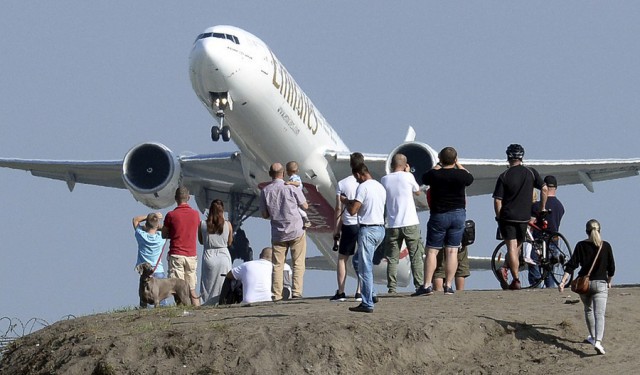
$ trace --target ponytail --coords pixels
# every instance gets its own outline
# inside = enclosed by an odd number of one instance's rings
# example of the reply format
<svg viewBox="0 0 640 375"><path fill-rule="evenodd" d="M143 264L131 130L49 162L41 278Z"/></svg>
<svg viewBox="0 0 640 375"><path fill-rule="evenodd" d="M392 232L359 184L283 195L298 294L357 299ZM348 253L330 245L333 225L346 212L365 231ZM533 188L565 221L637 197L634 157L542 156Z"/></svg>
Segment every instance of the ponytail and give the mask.
<svg viewBox="0 0 640 375"><path fill-rule="evenodd" d="M602 245L603 241L600 233L601 227L600 223L596 220L592 219L587 222L586 227L586 233L587 233L589 237L589 241L594 243L598 248Z"/></svg>

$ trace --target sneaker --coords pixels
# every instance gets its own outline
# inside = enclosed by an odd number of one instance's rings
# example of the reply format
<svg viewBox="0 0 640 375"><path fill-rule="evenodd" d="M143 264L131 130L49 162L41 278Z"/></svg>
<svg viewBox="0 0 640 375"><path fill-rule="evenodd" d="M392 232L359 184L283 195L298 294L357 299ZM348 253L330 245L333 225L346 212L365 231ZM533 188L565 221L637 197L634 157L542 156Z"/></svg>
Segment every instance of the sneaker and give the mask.
<svg viewBox="0 0 640 375"><path fill-rule="evenodd" d="M304 297L301 295L292 295L291 299L301 299Z"/></svg>
<svg viewBox="0 0 640 375"><path fill-rule="evenodd" d="M514 279L510 285L509 284L509 289L512 290L520 290L521 288L521 284L519 280L518 279Z"/></svg>
<svg viewBox="0 0 640 375"><path fill-rule="evenodd" d="M337 290L334 296L330 298L330 301L335 302L341 302L346 301L346 296L344 292L343 293L339 293Z"/></svg>
<svg viewBox="0 0 640 375"><path fill-rule="evenodd" d="M354 301L361 302L362 300L362 298L361 293L355 293L354 299L356 300Z"/></svg>
<svg viewBox="0 0 640 375"><path fill-rule="evenodd" d="M447 295L453 295L454 293L454 292L453 288L450 287L446 285L444 287L444 294Z"/></svg>
<svg viewBox="0 0 640 375"><path fill-rule="evenodd" d="M349 311L356 312L373 313L373 308L371 308L367 307L362 304L359 305L355 307L349 307Z"/></svg>
<svg viewBox="0 0 640 375"><path fill-rule="evenodd" d="M372 298L372 300L374 304L379 302L379 299L375 294Z"/></svg>
<svg viewBox="0 0 640 375"><path fill-rule="evenodd" d="M415 292L410 295L413 297L425 295L426 296L433 294L433 286L430 286L426 288L424 286L420 286Z"/></svg>
<svg viewBox="0 0 640 375"><path fill-rule="evenodd" d="M595 345L595 339L590 335L583 341L586 343L588 343L592 345Z"/></svg>
<svg viewBox="0 0 640 375"><path fill-rule="evenodd" d="M606 354L605 353L605 351L600 341L596 341L594 345L595 351L596 349L597 354L602 355Z"/></svg>

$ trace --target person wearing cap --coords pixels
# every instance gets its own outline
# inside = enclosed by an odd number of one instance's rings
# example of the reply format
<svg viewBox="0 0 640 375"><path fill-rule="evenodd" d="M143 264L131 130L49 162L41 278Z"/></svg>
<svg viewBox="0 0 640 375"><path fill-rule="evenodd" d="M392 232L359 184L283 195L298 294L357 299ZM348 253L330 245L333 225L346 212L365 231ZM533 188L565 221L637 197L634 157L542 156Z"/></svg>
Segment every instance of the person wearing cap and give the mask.
<svg viewBox="0 0 640 375"><path fill-rule="evenodd" d="M558 232L562 218L565 212L564 206L556 196L558 184L555 176L549 175L544 178L544 181L547 187L547 197L546 208L548 212L546 216L547 224L547 231L552 232ZM532 204L531 220L535 220L541 211L541 202L539 201ZM539 270L537 266L529 266L529 277L533 280L539 279L540 275ZM550 273L544 281L545 288L555 287L556 285L551 274ZM533 239L538 238L541 234L538 230L533 230ZM552 256L556 256L559 254L553 254L554 248L550 247L550 251L552 252ZM532 257L536 256L535 252L533 252Z"/></svg>
<svg viewBox="0 0 640 375"><path fill-rule="evenodd" d="M544 178L544 182L547 187L547 201L545 207L549 212L546 218L548 223L547 230L553 232L558 232L562 218L565 212L564 206L556 196L558 184L555 176L549 175ZM537 201L532 207L532 217L536 217L537 214L542 211L541 201Z"/></svg>
<svg viewBox="0 0 640 375"><path fill-rule="evenodd" d="M520 144L510 144L506 151L509 168L498 177L493 194L495 215L499 226L500 233L508 248L507 260L513 279L509 285L504 277L500 284L503 289L519 290L521 285L518 272L519 266L519 247L524 240L531 213L531 200L534 188L540 189L541 205L541 210L545 210L547 201L547 187L543 180L535 169L523 165L524 149Z"/></svg>

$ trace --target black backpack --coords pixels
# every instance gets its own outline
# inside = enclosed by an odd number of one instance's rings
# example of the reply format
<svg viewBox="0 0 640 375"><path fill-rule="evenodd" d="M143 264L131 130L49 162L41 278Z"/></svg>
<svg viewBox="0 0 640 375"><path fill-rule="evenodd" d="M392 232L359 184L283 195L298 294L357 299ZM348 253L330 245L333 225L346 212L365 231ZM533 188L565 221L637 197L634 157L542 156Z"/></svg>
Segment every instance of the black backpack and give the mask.
<svg viewBox="0 0 640 375"><path fill-rule="evenodd" d="M466 220L465 223L462 240L462 245L463 247L468 246L474 243L475 239L475 222L472 220Z"/></svg>

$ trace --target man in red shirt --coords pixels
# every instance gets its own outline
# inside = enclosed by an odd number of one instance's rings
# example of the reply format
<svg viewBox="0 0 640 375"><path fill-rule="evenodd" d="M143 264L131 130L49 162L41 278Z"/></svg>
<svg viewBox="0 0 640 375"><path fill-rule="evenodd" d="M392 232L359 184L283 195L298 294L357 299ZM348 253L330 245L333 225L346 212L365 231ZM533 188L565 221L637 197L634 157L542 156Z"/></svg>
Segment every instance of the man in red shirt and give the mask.
<svg viewBox="0 0 640 375"><path fill-rule="evenodd" d="M191 208L187 202L190 196L189 191L186 187L182 186L176 190L175 197L177 206L174 210L167 213L162 230L162 237L170 239L170 245L168 255L169 277L184 279L189 284L192 304L195 306L200 306L200 301L195 291L197 279L197 235L200 219L198 211Z"/></svg>

